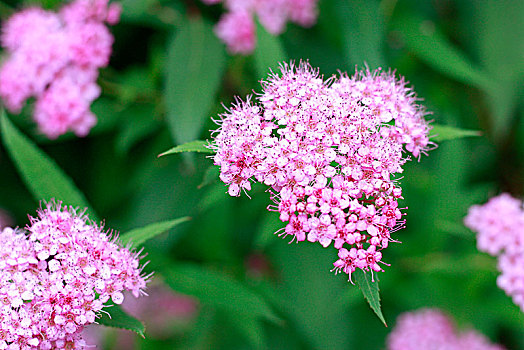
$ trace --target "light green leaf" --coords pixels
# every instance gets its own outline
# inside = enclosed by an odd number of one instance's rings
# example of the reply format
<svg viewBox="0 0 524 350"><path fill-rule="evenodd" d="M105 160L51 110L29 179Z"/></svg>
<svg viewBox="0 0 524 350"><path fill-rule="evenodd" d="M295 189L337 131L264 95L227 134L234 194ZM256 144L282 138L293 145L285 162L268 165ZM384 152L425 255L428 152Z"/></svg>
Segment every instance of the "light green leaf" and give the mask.
<svg viewBox="0 0 524 350"><path fill-rule="evenodd" d="M432 124L432 129L430 133L431 140L435 142L442 142L442 141L455 139L467 137L477 137L482 135L481 131L477 130L473 130L457 128L452 126L435 124Z"/></svg>
<svg viewBox="0 0 524 350"><path fill-rule="evenodd" d="M212 26L201 18L194 18L183 22L170 42L166 66L166 78L165 97L167 108L167 119L172 136L176 143L184 143L198 138L215 100L215 96L220 88L222 75L226 66L226 59L224 47L213 32Z"/></svg>
<svg viewBox="0 0 524 350"><path fill-rule="evenodd" d="M197 140L194 141L188 142L178 146L174 147L173 148L158 155L158 157L159 157L172 154L186 152L192 152L207 153L211 154L215 152L205 146L209 143L207 141Z"/></svg>
<svg viewBox="0 0 524 350"><path fill-rule="evenodd" d="M475 86L485 91L491 91L494 85L494 81L481 69L477 67L458 49L452 45L433 23L410 15L398 19L395 23L394 28L402 33L402 39L406 46L427 64L436 70L454 79L466 84Z"/></svg>
<svg viewBox="0 0 524 350"><path fill-rule="evenodd" d="M349 66L367 64L373 69L385 65L385 61L382 50L383 50L385 33L384 28L384 22L380 13L379 2L375 0L337 0L337 14L341 27L344 49L344 53Z"/></svg>
<svg viewBox="0 0 524 350"><path fill-rule="evenodd" d="M258 78L265 78L271 70L276 71L279 67L279 63L283 62L287 60L287 56L280 40L279 37L271 34L259 23L257 23L257 45L254 53L255 65Z"/></svg>
<svg viewBox="0 0 524 350"><path fill-rule="evenodd" d="M88 208L91 220L97 221L96 215L84 196L77 188L73 182L58 166L53 160L43 152L28 138L19 131L10 121L2 110L0 123L2 139L9 154L24 182L36 201L44 200L49 201L53 198L73 207Z"/></svg>
<svg viewBox="0 0 524 350"><path fill-rule="evenodd" d="M382 313L380 303L380 299L378 281L372 282L371 279L371 272L366 273L360 269L357 269L352 275L354 278L357 285L368 302L371 308L387 328L387 324Z"/></svg>
<svg viewBox="0 0 524 350"><path fill-rule="evenodd" d="M136 228L129 231L121 235L121 240L123 244L131 243L133 247L137 247L141 245L145 242L163 233L184 222L191 220L191 217L182 217L174 220L159 222L148 225L140 228Z"/></svg>
<svg viewBox="0 0 524 350"><path fill-rule="evenodd" d="M104 312L101 313L101 317L96 321L103 325L111 327L124 329L132 331L145 338L145 327L143 323L130 315L123 311L121 307L117 305L112 306L103 310L109 312L110 316Z"/></svg>
<svg viewBox="0 0 524 350"><path fill-rule="evenodd" d="M176 291L198 298L201 302L226 311L248 315L255 318L262 318L277 323L280 321L268 304L262 297L250 289L242 283L227 275L218 271L214 271L194 264L179 264L171 267L160 272L169 286Z"/></svg>

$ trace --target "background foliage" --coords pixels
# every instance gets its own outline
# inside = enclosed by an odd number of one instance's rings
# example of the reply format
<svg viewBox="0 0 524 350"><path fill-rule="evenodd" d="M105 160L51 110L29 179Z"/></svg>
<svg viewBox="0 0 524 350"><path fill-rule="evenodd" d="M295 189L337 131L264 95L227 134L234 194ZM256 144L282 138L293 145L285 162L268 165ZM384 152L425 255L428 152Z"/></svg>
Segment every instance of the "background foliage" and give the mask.
<svg viewBox="0 0 524 350"><path fill-rule="evenodd" d="M136 336L136 349L248 349L259 348L292 349L384 349L386 336L400 313L422 307L439 307L454 317L461 327L473 327L510 349L524 349L524 315L496 285L496 260L475 250L475 236L461 224L468 207L504 190L521 197L524 191L524 1L431 0L320 0L318 24L309 29L288 24L286 33L276 38L258 28L258 46L253 56L230 56L211 30L221 13L220 6L206 6L198 1L154 0L123 0L122 21L112 29L116 40L110 66L102 71L99 81L104 93L91 107L100 122L83 140L67 134L52 142L37 133L27 107L20 116L10 115L2 123L2 144L0 148L0 206L13 216L17 225L23 227L42 199L51 194L33 184L46 179L50 171L39 167L41 174L28 179L18 167L32 157L32 147L49 156L49 166L71 178L80 192L68 197L77 204L91 203L89 210L105 220L106 226L124 232L160 221L162 231L174 225L170 220L190 215L191 219L144 243L150 261L147 270L179 292L194 296L200 301L197 314L176 324L159 338L146 324L146 339ZM383 312L388 328L372 313L357 287L348 283L345 277L328 272L335 257L315 244L290 244L272 235L280 226L277 214L265 211L270 196L256 185L248 198L229 198L210 159L203 152L156 156L178 144L207 137L215 125L210 120L235 98L260 89L259 82L280 59L307 59L326 76L341 71L353 72L355 65L391 67L408 79L431 112L434 123L481 131L482 137L454 139L450 128L438 130L443 143L426 158L406 164L403 180L407 227L396 234L402 244L393 244L383 259L392 265L379 275ZM14 10L33 3L56 9L60 0L5 1L0 2L0 17L3 22ZM13 136L12 128L21 130L27 142ZM14 141L18 156L6 151ZM108 335L107 348L111 348L114 336Z"/></svg>

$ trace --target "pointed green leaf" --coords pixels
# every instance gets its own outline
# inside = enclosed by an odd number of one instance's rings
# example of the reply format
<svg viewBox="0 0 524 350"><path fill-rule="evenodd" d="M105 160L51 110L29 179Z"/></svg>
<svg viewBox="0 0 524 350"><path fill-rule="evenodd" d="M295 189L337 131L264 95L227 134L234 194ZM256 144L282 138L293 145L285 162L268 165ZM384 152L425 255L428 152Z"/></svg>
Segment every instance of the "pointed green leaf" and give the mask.
<svg viewBox="0 0 524 350"><path fill-rule="evenodd" d="M410 16L404 16L396 21L394 26L402 35L402 39L406 46L427 64L442 73L463 83L475 86L485 91L491 91L495 82L482 70L474 65L465 54L455 47L452 44L431 22L417 18L411 14Z"/></svg>
<svg viewBox="0 0 524 350"><path fill-rule="evenodd" d="M176 291L185 294L194 296L200 300L201 302L226 311L248 315L257 318L263 318L275 322L279 322L279 319L268 304L262 297L239 281L223 273L205 268L192 264L178 264L160 272L163 276L167 284Z"/></svg>
<svg viewBox="0 0 524 350"><path fill-rule="evenodd" d="M271 34L259 23L257 23L257 45L254 53L255 65L258 78L265 78L270 71L270 69L274 71L278 69L280 63L287 60L287 56L281 42L279 37Z"/></svg>
<svg viewBox="0 0 524 350"><path fill-rule="evenodd" d="M10 121L2 110L0 123L2 139L5 146L18 171L27 187L37 201L43 200L48 201L54 198L74 207L88 208L91 220L97 221L96 216L83 194L79 191L73 182L58 166L52 159L43 152L28 138L19 131Z"/></svg>
<svg viewBox="0 0 524 350"><path fill-rule="evenodd" d="M430 133L431 140L435 142L442 142L442 141L455 139L467 137L476 137L482 135L481 131L477 130L473 130L457 128L452 126L435 124L432 124L432 129Z"/></svg>
<svg viewBox="0 0 524 350"><path fill-rule="evenodd" d="M133 229L121 235L120 239L124 245L130 243L135 247L140 246L147 241L165 232L182 223L190 220L190 217L184 217L168 221L158 222L142 227Z"/></svg>
<svg viewBox="0 0 524 350"><path fill-rule="evenodd" d="M145 338L145 327L143 323L132 316L126 313L121 307L117 305L112 306L104 309L104 311L108 311L109 315L103 311L100 318L96 321L103 325L111 327L124 329L132 331Z"/></svg>
<svg viewBox="0 0 524 350"><path fill-rule="evenodd" d="M186 152L192 152L207 153L211 154L215 152L205 146L209 143L207 141L197 140L194 141L188 142L178 146L171 148L171 149L160 154L157 156L159 157L172 154Z"/></svg>
<svg viewBox="0 0 524 350"><path fill-rule="evenodd" d="M360 269L357 269L352 275L354 278L357 285L368 302L371 308L387 328L387 324L382 313L380 303L380 299L378 281L372 282L371 279L371 273L366 273Z"/></svg>
<svg viewBox="0 0 524 350"><path fill-rule="evenodd" d="M215 96L221 86L221 78L226 66L226 57L223 45L213 32L212 25L200 18L193 18L181 23L170 43L166 65L166 80L165 97L167 108L167 119L173 139L178 143L184 143L198 138L215 100Z"/></svg>

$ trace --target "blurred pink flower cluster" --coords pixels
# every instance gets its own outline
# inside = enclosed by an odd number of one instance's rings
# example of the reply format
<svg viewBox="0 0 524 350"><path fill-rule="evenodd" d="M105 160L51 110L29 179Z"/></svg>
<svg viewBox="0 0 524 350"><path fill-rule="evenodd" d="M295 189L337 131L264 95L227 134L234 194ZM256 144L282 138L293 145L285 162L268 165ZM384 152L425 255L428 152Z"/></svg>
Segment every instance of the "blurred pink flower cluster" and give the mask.
<svg viewBox="0 0 524 350"><path fill-rule="evenodd" d="M0 94L7 108L14 113L19 113L27 99L31 97L36 99L34 117L40 131L48 137L54 139L70 130L79 136L85 136L96 123L96 118L90 110L90 104L100 95L100 89L96 82L98 75L98 69L108 64L113 41L113 37L104 23L113 24L118 22L120 15L120 4L108 4L108 0L76 0L61 9L59 14L34 7L29 8L13 15L2 27L1 43L9 54L0 71Z"/></svg>
<svg viewBox="0 0 524 350"><path fill-rule="evenodd" d="M157 339L165 339L173 336L174 333L183 332L187 327L191 325L198 313L198 304L196 300L191 297L176 293L166 285L155 280L156 283L148 286L148 298L144 300L140 300L133 298L126 298L124 302L121 306L124 311L140 320L146 324L148 336ZM132 349L136 347L136 334L123 329L120 329L91 325L83 329L82 336L87 344L103 350L105 341L111 339L112 349Z"/></svg>
<svg viewBox="0 0 524 350"><path fill-rule="evenodd" d="M381 271L382 250L386 248L391 240L391 233L403 227L402 214L397 202L402 192L394 176L403 171L402 166L409 158L404 152L404 148L416 158L430 146L428 138L429 127L424 117L427 113L417 102L416 96L403 79L397 80L392 72L358 70L351 78L345 74L325 80L306 62L297 66L285 64L281 66L282 75L274 74L262 83L263 92L256 97L257 104L249 96L246 101L240 101L220 117L220 128L213 133L214 139L211 148L215 150L214 163L221 167L220 179L229 185L229 195L238 196L241 190L249 191L253 179L270 187L276 205L270 209L280 212L280 219L288 224L279 235L291 236L292 240L318 242L324 247L334 245L339 257L333 270L351 275L356 269Z"/></svg>
<svg viewBox="0 0 524 350"><path fill-rule="evenodd" d="M506 292L520 308L524 313L524 211L522 201L506 193L504 193L492 198L483 205L472 205L465 219L465 225L477 233L477 246L479 250L498 257L498 267L501 273L497 279L498 286Z"/></svg>
<svg viewBox="0 0 524 350"><path fill-rule="evenodd" d="M116 235L112 239L96 225L89 222L86 216L58 203L49 203L46 208L39 211L37 218L31 218L31 224L24 230L5 228L0 232L0 299L2 303L0 310L0 349L84 349L85 343L80 336L85 325L94 323L107 302L111 299L116 304L121 304L124 299L123 290L131 291L135 298L144 293L147 277L142 276L142 269L139 265L139 252L133 252L126 248L120 247L116 242Z"/></svg>
<svg viewBox="0 0 524 350"><path fill-rule="evenodd" d="M422 349L455 350L503 350L503 346L493 344L483 335L473 330L469 330L459 334L456 331L453 322L444 314L440 310L434 309L423 309L412 312L408 312L399 316L396 326L387 338L387 350L418 350Z"/></svg>
<svg viewBox="0 0 524 350"><path fill-rule="evenodd" d="M256 27L254 18L255 14L264 28L273 35L277 35L283 32L287 21L291 21L306 27L313 25L316 21L317 13L317 0L223 0L224 5L228 11L220 19L215 29L217 35L227 46L230 52L236 54L249 54L255 49L256 41ZM221 0L201 0L207 4L215 4L221 2Z"/></svg>

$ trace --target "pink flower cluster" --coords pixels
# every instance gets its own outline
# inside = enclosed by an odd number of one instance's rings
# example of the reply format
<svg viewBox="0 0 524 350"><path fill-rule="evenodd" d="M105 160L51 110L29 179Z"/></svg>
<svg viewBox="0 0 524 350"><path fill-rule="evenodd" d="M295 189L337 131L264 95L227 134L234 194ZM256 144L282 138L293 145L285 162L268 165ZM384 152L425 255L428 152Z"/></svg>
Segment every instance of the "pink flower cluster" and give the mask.
<svg viewBox="0 0 524 350"><path fill-rule="evenodd" d="M477 233L477 246L479 250L498 257L498 267L501 273L497 280L498 286L505 291L524 312L524 211L522 201L512 197L506 192L490 199L485 205L472 205L464 221L466 226Z"/></svg>
<svg viewBox="0 0 524 350"><path fill-rule="evenodd" d="M108 64L113 41L113 37L104 23L113 24L118 23L121 7L117 4L108 5L108 0L76 0L62 8L59 14L34 7L22 11L14 15L3 25L1 40L2 46L9 52L9 57L0 70L0 95L10 112L19 113L26 100L31 97L36 97L34 118L43 134L53 139L71 130L78 136L85 136L96 123L96 118L90 110L90 104L100 95L100 89L96 82L98 75L98 69Z"/></svg>
<svg viewBox="0 0 524 350"><path fill-rule="evenodd" d="M387 338L387 350L412 350L427 349L450 350L467 350L471 349L480 350L503 350L503 346L493 344L483 335L473 330L469 330L459 334L456 333L454 324L448 317L439 310L435 309L423 309L413 312L408 312L403 314L398 318L396 326Z"/></svg>
<svg viewBox="0 0 524 350"><path fill-rule="evenodd" d="M0 299L2 303L0 309L0 349L83 349L85 344L80 336L85 325L94 323L100 312L110 299L116 304L122 304L124 297L122 291L129 290L136 297L144 293L147 277L141 276L142 269L139 265L139 254L121 247L95 224L89 223L87 217L66 206L52 203L38 212L38 218L31 218L31 224L24 230L5 228L0 232Z"/></svg>
<svg viewBox="0 0 524 350"><path fill-rule="evenodd" d="M285 64L281 66L282 75L273 74L263 84L263 92L256 97L257 104L249 96L245 102L240 101L220 117L220 128L214 132L211 148L215 150L214 163L221 167L220 179L229 185L229 195L238 196L241 190L249 191L253 180L270 186L276 206L270 209L279 211L281 221L288 223L280 235L291 236L292 240L318 242L326 248L332 244L338 251L338 259L334 264L336 273L342 271L350 276L357 269L381 271L382 250L386 248L391 240L391 233L403 226L402 215L398 202L402 192L393 175L402 172L402 166L409 158L403 151L404 147L417 158L430 144L428 137L429 126L424 119L425 111L417 102L415 94L402 79L397 80L392 72L373 71L357 71L351 78L345 74L325 80L307 63L301 62L298 67Z"/></svg>
<svg viewBox="0 0 524 350"><path fill-rule="evenodd" d="M317 15L317 9L316 4L318 0L224 0L224 5L229 12L223 15L216 27L216 34L227 46L230 52L236 54L249 54L254 50L256 43L256 27L254 17L255 14L260 22L269 33L276 35L282 33L288 20L299 24L303 26L310 26L315 23ZM201 0L205 3L210 4L215 4L221 2L221 0Z"/></svg>

